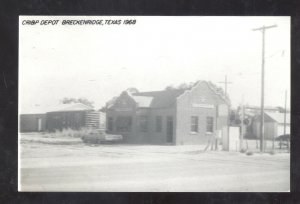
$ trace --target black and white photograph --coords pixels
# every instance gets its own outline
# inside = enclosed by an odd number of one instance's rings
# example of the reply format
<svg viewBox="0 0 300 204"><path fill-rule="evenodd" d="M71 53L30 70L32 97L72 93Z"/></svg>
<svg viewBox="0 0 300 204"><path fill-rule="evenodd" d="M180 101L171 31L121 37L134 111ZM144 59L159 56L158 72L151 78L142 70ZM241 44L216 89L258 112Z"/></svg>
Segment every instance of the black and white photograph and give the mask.
<svg viewBox="0 0 300 204"><path fill-rule="evenodd" d="M291 44L291 22L289 16L47 16L21 15L19 19L19 33L18 144L18 191L25 192L290 192L290 179L291 115Z"/></svg>

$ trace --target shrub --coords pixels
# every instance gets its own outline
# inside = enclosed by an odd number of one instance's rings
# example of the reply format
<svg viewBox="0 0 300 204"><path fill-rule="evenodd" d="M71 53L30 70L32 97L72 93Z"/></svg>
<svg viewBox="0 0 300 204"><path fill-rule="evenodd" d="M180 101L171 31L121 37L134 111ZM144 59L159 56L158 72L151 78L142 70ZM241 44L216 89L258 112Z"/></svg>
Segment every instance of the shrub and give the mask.
<svg viewBox="0 0 300 204"><path fill-rule="evenodd" d="M246 155L249 156L253 155L253 152L252 151L248 151L247 150Z"/></svg>
<svg viewBox="0 0 300 204"><path fill-rule="evenodd" d="M61 131L59 130L54 130L56 131L52 133L48 133L49 136L58 138L65 137L70 137L79 138L85 135L89 134L94 130L87 128L83 128L78 130L74 130L70 128L66 128Z"/></svg>
<svg viewBox="0 0 300 204"><path fill-rule="evenodd" d="M248 151L244 148L243 148L239 151L242 153L246 153Z"/></svg>

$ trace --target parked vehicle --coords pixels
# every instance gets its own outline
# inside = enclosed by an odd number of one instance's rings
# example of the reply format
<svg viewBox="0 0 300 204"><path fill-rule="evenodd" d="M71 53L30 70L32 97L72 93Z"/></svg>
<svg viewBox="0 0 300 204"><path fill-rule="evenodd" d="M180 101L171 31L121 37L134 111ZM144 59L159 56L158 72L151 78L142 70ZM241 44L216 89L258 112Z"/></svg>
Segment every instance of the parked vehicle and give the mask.
<svg viewBox="0 0 300 204"><path fill-rule="evenodd" d="M84 143L101 144L99 143L114 143L121 142L123 139L122 135L118 135L108 134L103 131L99 130L101 131L97 130L99 131L93 131L86 135L82 136L83 137L81 138Z"/></svg>
<svg viewBox="0 0 300 204"><path fill-rule="evenodd" d="M290 134L284 134L286 135L282 135L278 136L276 140L280 140L278 141L283 140L290 140Z"/></svg>
<svg viewBox="0 0 300 204"><path fill-rule="evenodd" d="M286 135L281 135L276 138L277 142L278 140L279 142L280 149L282 147L289 147L290 139L290 134L284 134Z"/></svg>

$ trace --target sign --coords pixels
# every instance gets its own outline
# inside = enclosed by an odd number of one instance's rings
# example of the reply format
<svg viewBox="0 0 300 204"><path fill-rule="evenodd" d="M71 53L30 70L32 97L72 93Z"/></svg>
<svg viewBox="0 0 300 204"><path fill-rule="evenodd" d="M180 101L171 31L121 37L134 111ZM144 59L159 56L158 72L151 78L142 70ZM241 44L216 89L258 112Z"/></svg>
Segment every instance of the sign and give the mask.
<svg viewBox="0 0 300 204"><path fill-rule="evenodd" d="M208 108L213 109L214 107L214 105L210 104L192 104L192 107L197 108Z"/></svg>

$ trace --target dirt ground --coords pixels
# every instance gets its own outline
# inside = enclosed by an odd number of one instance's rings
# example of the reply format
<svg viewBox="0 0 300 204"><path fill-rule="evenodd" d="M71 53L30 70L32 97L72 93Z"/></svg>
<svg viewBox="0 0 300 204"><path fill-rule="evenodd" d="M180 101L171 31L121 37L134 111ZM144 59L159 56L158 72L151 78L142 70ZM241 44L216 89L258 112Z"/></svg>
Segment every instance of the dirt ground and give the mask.
<svg viewBox="0 0 300 204"><path fill-rule="evenodd" d="M89 145L83 144L79 138L57 138L36 134L20 134L20 161L19 176L20 180L19 191L75 191L79 192L86 191L119 192L254 192L290 192L290 154L285 152L278 153L274 155L255 153L251 156L237 152L211 151L203 152L204 146L193 145L175 146L143 145Z"/></svg>

